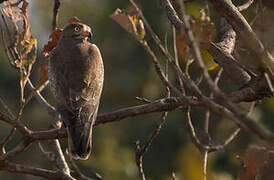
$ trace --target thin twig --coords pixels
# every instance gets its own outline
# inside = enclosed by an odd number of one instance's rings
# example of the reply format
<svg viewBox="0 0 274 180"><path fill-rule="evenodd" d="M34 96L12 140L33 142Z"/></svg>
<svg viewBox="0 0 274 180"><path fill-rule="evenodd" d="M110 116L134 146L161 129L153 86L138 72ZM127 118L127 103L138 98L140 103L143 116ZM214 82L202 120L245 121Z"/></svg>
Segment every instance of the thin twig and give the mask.
<svg viewBox="0 0 274 180"><path fill-rule="evenodd" d="M172 172L172 180L177 180L175 172Z"/></svg>
<svg viewBox="0 0 274 180"><path fill-rule="evenodd" d="M135 156L137 157L135 157L137 168L138 166L139 176L141 180L145 180L146 179L145 176L143 169L143 162L142 164L143 158L143 152L142 154L143 149L141 148L140 141L136 141L135 144Z"/></svg>
<svg viewBox="0 0 274 180"><path fill-rule="evenodd" d="M54 31L56 29L58 20L58 14L60 6L61 5L60 0L54 0L53 16L52 23L52 30Z"/></svg>
<svg viewBox="0 0 274 180"><path fill-rule="evenodd" d="M268 73L264 72L264 76L266 80L267 84L272 95L273 97L274 95L274 90L273 85L269 76Z"/></svg>
<svg viewBox="0 0 274 180"><path fill-rule="evenodd" d="M135 99L136 99L143 102L147 103L151 103L152 101L146 98L142 97L135 97Z"/></svg>
<svg viewBox="0 0 274 180"><path fill-rule="evenodd" d="M5 136L5 137L1 142L0 147L0 151L1 149L2 153L5 153L5 147L7 143L11 140L13 135L15 134L16 128L12 127L12 128L7 136Z"/></svg>
<svg viewBox="0 0 274 180"><path fill-rule="evenodd" d="M149 54L152 58L154 64L155 70L157 73L159 77L164 84L164 85L169 87L173 91L184 100L185 100L181 92L174 86L169 82L164 73L161 67L157 57L156 56L149 46L146 41L142 40L139 40L139 42L143 47Z"/></svg>
<svg viewBox="0 0 274 180"><path fill-rule="evenodd" d="M55 117L59 114L58 113L53 106L49 104L46 100L40 93L41 90L45 88L44 87L48 84L47 81L44 85L44 86L41 87L40 90L36 91L35 96L36 100L47 110L48 114L49 114L54 117ZM29 86L31 90L35 90L35 88L32 83L30 79L28 79L28 86Z"/></svg>
<svg viewBox="0 0 274 180"><path fill-rule="evenodd" d="M45 150L42 144L42 142L39 142L39 147L41 151L47 159L54 163L57 168L64 173L70 175L70 170L65 160L60 144L58 140L46 140L48 141L44 142L47 146L48 150L50 147L50 150L49 151Z"/></svg>
<svg viewBox="0 0 274 180"><path fill-rule="evenodd" d="M172 24L172 30L173 40L173 44L174 58L175 62L179 68L179 64L178 55L176 41L176 30L174 26ZM185 95L185 91L184 87L183 82L179 74L177 72L177 77L179 82L179 86L181 91L183 94L184 95Z"/></svg>
<svg viewBox="0 0 274 180"><path fill-rule="evenodd" d="M102 179L101 175L95 172L89 171L91 175L90 176L92 177L88 177L83 174L78 167L74 161L69 154L69 153L67 150L65 154L67 160L71 166L72 171L71 173L73 176L74 177L80 180L102 180Z"/></svg>
<svg viewBox="0 0 274 180"><path fill-rule="evenodd" d="M160 39L158 37L154 32L145 18L143 14L136 4L131 0L130 1L134 6L140 17L143 21L148 31L151 35L153 39L164 55L168 59L175 71L179 72L182 79L186 84L186 85L197 97L197 98L202 100L204 107L214 112L234 121L237 124L252 131L256 135L272 144L273 142L274 135L266 129L255 122L252 118L248 117L246 112L242 111L239 107L237 107L227 98L224 95L214 84L208 74L207 70L202 68L204 65L201 59L197 58L196 57L197 63L202 70L203 74L206 74L207 78L206 78L209 86L214 93L220 98L219 102L223 105L218 104L202 94L199 88L183 73L179 67L177 67L173 58L169 53L165 51L165 49L161 43ZM163 3L168 0L162 0ZM181 98L181 94L178 94L180 98ZM178 92L174 91L177 95ZM219 0L223 2L225 0ZM224 108L224 104L226 107L228 108Z"/></svg>
<svg viewBox="0 0 274 180"><path fill-rule="evenodd" d="M13 126L12 128L7 136L2 140L0 144L0 148L4 154L5 149L5 145L10 141L16 130L15 126L14 128ZM10 117L11 119L15 119L15 117L13 113L7 105L0 96L0 103L3 107L5 111L5 113L7 113Z"/></svg>
<svg viewBox="0 0 274 180"><path fill-rule="evenodd" d="M250 8L250 4L251 6L254 1L255 0L245 0L247 1L243 4L237 7L239 11L241 11L246 10L249 6Z"/></svg>
<svg viewBox="0 0 274 180"><path fill-rule="evenodd" d="M212 91L215 94L219 94L221 93L219 89L214 83L211 78L208 72L207 68L206 68L201 56L200 50L195 40L194 41L194 36L190 26L189 19L186 15L185 12L184 0L179 0L180 12L180 17L183 24L182 28L183 27L187 41L188 44L190 48L190 50L195 61L203 75L208 86Z"/></svg>

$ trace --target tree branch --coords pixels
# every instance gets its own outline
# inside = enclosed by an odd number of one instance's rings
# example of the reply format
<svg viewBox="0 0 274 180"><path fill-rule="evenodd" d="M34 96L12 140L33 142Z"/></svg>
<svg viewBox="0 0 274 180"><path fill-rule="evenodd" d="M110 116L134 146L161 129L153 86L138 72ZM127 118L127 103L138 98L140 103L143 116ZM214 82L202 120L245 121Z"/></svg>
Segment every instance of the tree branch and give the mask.
<svg viewBox="0 0 274 180"><path fill-rule="evenodd" d="M56 171L48 170L40 168L24 165L19 164L15 163L7 162L8 163L4 163L0 168L1 169L6 170L13 173L22 173L31 175L36 176L43 177L48 179L61 180L75 180L75 179L65 174L60 171Z"/></svg>
<svg viewBox="0 0 274 180"><path fill-rule="evenodd" d="M53 16L52 23L52 30L55 30L57 26L58 16L59 9L61 4L60 1L61 0L54 0Z"/></svg>
<svg viewBox="0 0 274 180"><path fill-rule="evenodd" d="M238 36L244 41L246 46L254 52L257 56L257 60L261 62L262 68L272 72L273 66L273 57L266 50L262 43L259 39L246 20L243 16L238 10L232 3L231 0L209 0L214 6L221 15L226 18L226 19L233 28ZM273 75L273 73L270 74Z"/></svg>

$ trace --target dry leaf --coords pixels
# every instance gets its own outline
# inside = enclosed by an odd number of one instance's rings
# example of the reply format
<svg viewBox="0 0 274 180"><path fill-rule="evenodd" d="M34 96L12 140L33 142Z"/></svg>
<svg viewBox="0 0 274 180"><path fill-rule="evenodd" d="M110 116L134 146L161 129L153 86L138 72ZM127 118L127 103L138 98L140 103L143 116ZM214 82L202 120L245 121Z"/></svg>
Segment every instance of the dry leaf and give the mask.
<svg viewBox="0 0 274 180"><path fill-rule="evenodd" d="M44 47L43 49L43 53L46 55L55 47L56 47L57 44L61 36L62 32L62 30L57 28L57 29L54 30L49 37L50 37L51 40L49 41L48 42Z"/></svg>
<svg viewBox="0 0 274 180"><path fill-rule="evenodd" d="M245 169L242 171L240 171L238 176L240 180L255 180L255 178L260 168L263 165L267 158L267 152L266 148L262 148L252 147L248 149L245 155L244 163L245 165Z"/></svg>
<svg viewBox="0 0 274 180"><path fill-rule="evenodd" d="M194 33L195 38L199 45L201 49L208 49L209 45L210 45L211 39L215 33L215 27L213 22L211 21L208 8L205 8L200 10L200 17L196 20L192 21L192 22L191 26Z"/></svg>
<svg viewBox="0 0 274 180"><path fill-rule="evenodd" d="M193 18L195 17L190 18L190 23L192 31L194 35L195 40L197 43L200 49L202 54L201 54L205 64L209 71L210 70L214 70L219 65L214 62L212 57L207 51L208 48L210 44L212 38L215 33L215 27L213 23L210 19L208 7L205 8L200 10L200 14L199 18ZM178 31L176 35L176 45L180 55L184 61L185 59L186 61L186 57L189 52L189 47L187 43L186 37L182 31Z"/></svg>
<svg viewBox="0 0 274 180"><path fill-rule="evenodd" d="M39 89L48 79L48 61L49 63L48 59L44 61L42 61L41 60L40 65L38 69L39 70L37 70L40 77L40 78L37 84L35 89Z"/></svg>
<svg viewBox="0 0 274 180"><path fill-rule="evenodd" d="M181 31L180 31L176 33L176 46L180 55L184 61L186 58L186 56L189 52L189 47L187 43L187 41L184 35Z"/></svg>
<svg viewBox="0 0 274 180"><path fill-rule="evenodd" d="M23 36L22 39L23 39L21 43L22 43L23 46L25 46L25 42L27 45L29 40L30 42L31 37L30 28L30 23L28 15L28 9L27 11L28 3L25 1L23 1L22 7L20 9L22 13L23 17L23 31L24 29L22 36Z"/></svg>
<svg viewBox="0 0 274 180"><path fill-rule="evenodd" d="M6 15L14 22L16 23L17 22L23 19L22 10L17 6L11 6L11 2L12 4L16 2L12 0L8 0L10 1L4 2L3 3L4 6L3 11L5 14Z"/></svg>
<svg viewBox="0 0 274 180"><path fill-rule="evenodd" d="M143 39L145 35L145 31L143 22L142 21L139 17L138 13L135 11L127 12L118 8L117 8L114 13L110 15L110 17L123 27L125 30L132 34L138 39Z"/></svg>

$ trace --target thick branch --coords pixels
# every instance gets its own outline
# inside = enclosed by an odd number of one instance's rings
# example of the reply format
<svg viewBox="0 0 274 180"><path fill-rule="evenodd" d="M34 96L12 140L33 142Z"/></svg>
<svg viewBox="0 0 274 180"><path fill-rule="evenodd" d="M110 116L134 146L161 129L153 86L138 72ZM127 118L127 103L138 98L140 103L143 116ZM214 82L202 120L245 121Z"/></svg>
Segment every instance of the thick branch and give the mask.
<svg viewBox="0 0 274 180"><path fill-rule="evenodd" d="M242 102L249 102L262 99L266 97L271 97L272 95L270 91L269 90L267 82L263 76L259 77L252 79L249 83L239 90L234 92L229 95L229 99L233 102L237 103Z"/></svg>
<svg viewBox="0 0 274 180"><path fill-rule="evenodd" d="M263 68L272 71L271 69L273 65L273 57L267 52L262 43L259 39L246 20L243 16L238 10L232 3L231 0L209 0L215 7L220 14L224 17L226 18L226 19L233 28L238 36L244 41L246 46L254 52L257 56L257 60L261 62Z"/></svg>
<svg viewBox="0 0 274 180"><path fill-rule="evenodd" d="M235 61L232 61L232 57L227 54L228 53L230 54L234 48L236 33L231 29L230 25L224 23L222 31L221 40L219 44L223 49L221 49L211 44L209 51L213 56L217 62L217 63L221 65L228 74L234 80L238 83L240 84L241 83L246 84L250 78L248 74L242 69L236 65ZM169 1L167 0L162 1L162 2L168 18L173 25L179 30L183 27L183 23L178 16L176 12Z"/></svg>
<svg viewBox="0 0 274 180"><path fill-rule="evenodd" d="M170 98L166 98L155 101L151 103L122 109L108 113L100 115L99 115L95 124L96 125L116 121L118 121L127 117L131 117L143 114L151 113L156 112L171 111L182 106L186 105L186 103L179 100L179 98L172 97ZM193 97L185 97L189 102L192 105L199 105L199 102L193 99Z"/></svg>
<svg viewBox="0 0 274 180"><path fill-rule="evenodd" d="M237 7L234 6L230 0L208 0L214 5L217 10L222 16L226 18L226 19L236 32L237 35L246 42L246 45L251 49L258 54L258 57L261 57L261 54L264 53L264 47L262 43L258 38L246 20L243 16L238 10Z"/></svg>
<svg viewBox="0 0 274 180"><path fill-rule="evenodd" d="M239 85L242 86L248 83L248 82L251 78L248 73L243 70L243 69L238 66L240 66L231 54L228 53L222 48L217 44L213 43L211 43L209 48L208 50L212 56L213 56L215 61L222 67L224 68L224 70L229 77L235 82Z"/></svg>
<svg viewBox="0 0 274 180"><path fill-rule="evenodd" d="M170 111L183 106L186 105L185 102L179 101L179 98L173 97L169 98L166 98L155 101L147 104L136 106L120 109L112 112L99 115L97 118L95 125L98 125L112 122L119 121L128 117L133 117L139 115L157 112ZM32 133L32 137L37 140L55 139L58 138L66 137L66 131L63 129L49 129L51 130L40 131L36 131ZM195 106L199 106L201 104L192 97L185 97L188 98L190 103L189 105Z"/></svg>

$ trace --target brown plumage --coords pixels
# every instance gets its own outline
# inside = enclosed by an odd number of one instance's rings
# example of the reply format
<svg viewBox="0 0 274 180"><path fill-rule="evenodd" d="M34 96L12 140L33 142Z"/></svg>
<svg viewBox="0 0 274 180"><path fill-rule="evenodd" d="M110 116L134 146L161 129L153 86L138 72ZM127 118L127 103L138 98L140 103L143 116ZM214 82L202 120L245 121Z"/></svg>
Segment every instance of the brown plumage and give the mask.
<svg viewBox="0 0 274 180"><path fill-rule="evenodd" d="M91 34L90 28L86 25L81 23L74 23L66 26L63 31L60 39L56 47L50 52L49 71L49 77L52 91L55 97L57 105L57 109L61 115L62 121L67 129L69 149L71 154L74 159L87 159L90 155L92 143L92 128L96 118L103 84L104 72L103 64L100 52L96 45L89 42L87 39Z"/></svg>

